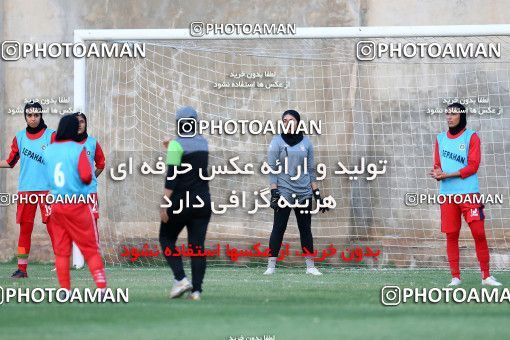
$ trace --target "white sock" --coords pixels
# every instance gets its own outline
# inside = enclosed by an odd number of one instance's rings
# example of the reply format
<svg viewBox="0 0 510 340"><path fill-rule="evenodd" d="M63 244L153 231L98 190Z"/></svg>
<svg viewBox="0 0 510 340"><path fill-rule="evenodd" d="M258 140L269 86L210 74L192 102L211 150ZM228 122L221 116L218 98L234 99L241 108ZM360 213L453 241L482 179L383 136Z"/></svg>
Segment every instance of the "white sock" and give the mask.
<svg viewBox="0 0 510 340"><path fill-rule="evenodd" d="M274 269L276 265L276 261L277 257L269 257L268 260L268 268L270 268Z"/></svg>
<svg viewBox="0 0 510 340"><path fill-rule="evenodd" d="M308 270L308 268L312 268L316 267L314 265L314 261L312 257L305 257L305 263Z"/></svg>

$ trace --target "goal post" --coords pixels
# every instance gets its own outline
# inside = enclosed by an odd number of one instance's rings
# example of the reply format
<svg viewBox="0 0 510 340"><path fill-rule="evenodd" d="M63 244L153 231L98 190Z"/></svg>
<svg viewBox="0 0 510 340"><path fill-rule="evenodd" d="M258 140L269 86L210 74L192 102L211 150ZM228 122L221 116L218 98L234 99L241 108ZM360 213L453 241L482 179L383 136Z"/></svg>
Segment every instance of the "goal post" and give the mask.
<svg viewBox="0 0 510 340"><path fill-rule="evenodd" d="M157 244L158 217L156 208L163 185L161 177L139 177L116 183L110 178L109 169L132 155L140 161L148 157L150 162L162 154L161 139L175 133L175 109L186 104L194 106L202 119L239 119L278 120L285 109L297 109L305 120L321 120L324 126L321 136L310 136L316 155L316 161L326 164L329 171L334 171L338 161L353 167L363 158L368 162L387 161L387 172L372 181L330 174L319 184L324 193L337 199L337 207L332 211L311 219L315 245L320 251L332 243L340 250L360 245L380 248L381 257L361 262L368 267L447 267L445 241L440 231L439 205L429 201L415 205L406 201L411 195L432 195L438 193L438 184L426 175L432 165L435 136L447 128L440 111L456 99L468 103L468 127L477 131L482 141L482 161L479 172L481 192L504 198L502 203L486 204L486 230L494 269L510 269L510 233L506 228L510 220L509 193L510 137L510 25L445 26L351 27L298 27L293 35L208 35L193 37L188 29L107 29L74 31L74 43L105 42L143 42L146 47L146 57L138 59L104 59L82 58L74 60L74 109L88 114L89 131L104 147L108 165L99 181L101 247L107 261L113 265L126 263L119 253L124 245ZM250 217L245 211L212 217L206 246L230 243L246 249L257 242L267 246L272 225L272 211L264 210ZM206 136L211 144L211 164L225 164L228 157L242 153L241 160L264 161L271 136ZM228 82L230 73L271 71L280 82L287 82L289 87L276 89L216 88L213 84ZM268 184L266 177L256 176L250 180L242 178L221 178L210 182L212 198L224 202L232 190L259 190ZM476 269L477 263L471 237L465 223L461 235L462 263ZM299 246L299 233L292 216L284 239ZM332 266L348 266L337 256L322 262ZM73 266L83 266L83 257L73 248ZM488 44L499 47L495 54L488 57ZM154 266L154 259L140 259L143 265ZM297 263L299 259L290 257L286 263ZM222 258L218 264L232 263ZM370 51L366 56L359 46Z"/></svg>

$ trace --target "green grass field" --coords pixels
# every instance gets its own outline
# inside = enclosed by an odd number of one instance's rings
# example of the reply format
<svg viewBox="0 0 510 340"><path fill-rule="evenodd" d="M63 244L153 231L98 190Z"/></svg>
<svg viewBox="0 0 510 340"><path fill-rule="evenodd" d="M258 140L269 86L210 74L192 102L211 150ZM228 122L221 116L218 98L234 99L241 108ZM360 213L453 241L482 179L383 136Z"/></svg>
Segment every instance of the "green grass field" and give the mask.
<svg viewBox="0 0 510 340"><path fill-rule="evenodd" d="M227 339L231 336L258 336L271 335L278 339L334 339L359 337L377 339L409 338L414 339L504 339L510 337L510 304L458 304L450 303L406 304L395 307L385 307L380 302L380 289L385 285L397 285L403 287L442 287L450 280L447 270L392 270L378 271L363 269L323 269L324 275L320 277L306 276L302 268L282 268L272 277L262 276L263 268L208 268L201 302L179 299L171 300L167 297L171 283L169 268L125 268L116 267L106 269L110 287L129 287L129 304L61 304L57 303L27 304L8 303L0 306L0 339L53 339L57 338L126 339ZM13 281L8 277L16 267L12 264L0 264L0 286L5 287L57 287L57 281L51 265L33 264L29 266L29 279ZM72 271L72 285L80 287L94 287L87 269ZM480 286L479 274L475 271L463 271L464 288ZM510 283L510 272L493 273L502 283Z"/></svg>

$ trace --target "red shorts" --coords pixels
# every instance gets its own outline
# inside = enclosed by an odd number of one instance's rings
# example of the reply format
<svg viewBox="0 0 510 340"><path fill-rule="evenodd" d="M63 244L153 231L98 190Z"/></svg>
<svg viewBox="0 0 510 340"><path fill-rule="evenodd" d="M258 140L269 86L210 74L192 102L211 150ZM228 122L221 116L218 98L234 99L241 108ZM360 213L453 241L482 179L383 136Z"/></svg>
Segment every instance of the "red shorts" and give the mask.
<svg viewBox="0 0 510 340"><path fill-rule="evenodd" d="M45 203L44 199L37 199L37 203L22 202L18 199L17 208L16 219L16 223L19 224L23 222L33 223L35 218L37 207L39 204L41 215L42 223L47 223L48 218L49 214L49 210ZM47 195L49 191L34 191L32 192L18 192L18 197L26 197L30 195ZM33 196L35 200L35 196Z"/></svg>
<svg viewBox="0 0 510 340"><path fill-rule="evenodd" d="M90 205L93 215L96 220L99 219L99 203L97 193L93 193L91 194L94 198L94 203L91 203Z"/></svg>
<svg viewBox="0 0 510 340"><path fill-rule="evenodd" d="M51 226L53 235L55 256L70 256L72 252L72 242L75 242L85 258L99 252L97 229L95 225L95 219L89 205L85 204L53 204L51 207L51 214L48 222Z"/></svg>
<svg viewBox="0 0 510 340"><path fill-rule="evenodd" d="M468 224L473 221L478 220L485 220L484 210L483 212L484 205L480 203L459 203L447 202L441 205L441 231L444 233L456 232L460 230L461 226L461 218L463 214L465 220ZM479 195L477 194L467 194L462 196L464 197L468 195L472 198Z"/></svg>

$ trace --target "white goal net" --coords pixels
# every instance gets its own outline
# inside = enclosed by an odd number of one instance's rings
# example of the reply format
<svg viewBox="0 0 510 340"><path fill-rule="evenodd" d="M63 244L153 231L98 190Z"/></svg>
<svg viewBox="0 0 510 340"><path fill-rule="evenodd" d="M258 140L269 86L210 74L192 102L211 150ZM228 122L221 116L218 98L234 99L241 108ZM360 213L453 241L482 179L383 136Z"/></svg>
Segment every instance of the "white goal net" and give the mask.
<svg viewBox="0 0 510 340"><path fill-rule="evenodd" d="M478 131L482 144L482 162L478 173L481 192L495 198L494 204L485 204L485 227L491 254L491 266L496 269L509 269L510 178L510 38L506 36L454 37L281 39L170 40L145 41L146 58L92 59L86 61L85 111L88 116L89 134L97 138L107 157L107 169L99 179L100 218L99 226L102 249L108 264L131 264L130 258L122 255L125 247L158 246L159 217L158 208L163 189L164 175L140 174L140 164L145 161L152 165L165 153L161 141L166 137L175 137L175 112L180 106L192 105L204 120L244 120L277 121L285 110L294 109L301 113L302 120L322 121L322 134L310 136L315 152L315 163L324 163L329 173L319 184L323 194L333 196L337 203L334 210L312 217L313 244L320 254L332 244L339 252L320 263L331 266L408 267L446 267L445 235L440 232L439 204L413 203L411 195L438 194L438 183L427 175L433 164L433 152L436 135L447 128L444 111L449 102L462 101L468 109L468 128ZM248 208L235 208L222 215L213 214L208 230L206 248L221 244L222 256L209 259L210 263L232 265L232 261L222 250L227 245L248 250L258 242L267 248L272 227L273 210L261 209L255 214L248 214ZM457 44L500 43L500 57L483 58L425 57L383 57L362 61L357 58L357 42L368 39L374 43ZM228 135L206 134L210 147L210 165L226 165L230 157L239 156L239 164L253 163L258 166L267 159L267 151L272 135ZM268 187L268 177L260 174L251 176L218 176L210 182L212 198L217 204L228 203L232 190L250 193ZM373 180L367 180L367 170L352 180L348 174L335 174L339 161L350 169L361 164L362 157L366 163L380 164L378 160L386 160L386 171ZM477 268L474 245L469 229L463 220L460 244L462 266ZM343 259L340 253L357 247L379 249L379 257L367 257L358 262ZM121 181L111 180L110 169L132 157L133 172ZM292 213L284 240L289 243L292 253L299 248L299 234L295 218ZM135 263L145 266L160 264L163 259L148 256L137 259ZM245 265L266 261L263 257L246 257L236 262ZM301 258L291 255L283 261L284 266L303 262ZM254 87L241 87L243 83L256 82ZM177 244L186 243L185 231Z"/></svg>

